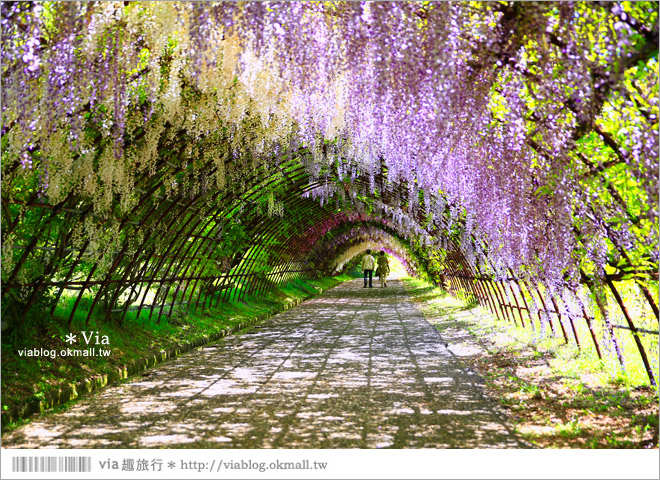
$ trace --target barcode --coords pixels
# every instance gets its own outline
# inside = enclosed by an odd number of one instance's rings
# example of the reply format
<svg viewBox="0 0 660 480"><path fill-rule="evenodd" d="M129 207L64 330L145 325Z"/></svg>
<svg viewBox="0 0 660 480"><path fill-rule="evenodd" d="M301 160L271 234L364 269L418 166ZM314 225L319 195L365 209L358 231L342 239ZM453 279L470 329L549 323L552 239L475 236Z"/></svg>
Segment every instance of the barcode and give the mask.
<svg viewBox="0 0 660 480"><path fill-rule="evenodd" d="M32 457L21 456L12 458L12 472L91 472L91 457Z"/></svg>

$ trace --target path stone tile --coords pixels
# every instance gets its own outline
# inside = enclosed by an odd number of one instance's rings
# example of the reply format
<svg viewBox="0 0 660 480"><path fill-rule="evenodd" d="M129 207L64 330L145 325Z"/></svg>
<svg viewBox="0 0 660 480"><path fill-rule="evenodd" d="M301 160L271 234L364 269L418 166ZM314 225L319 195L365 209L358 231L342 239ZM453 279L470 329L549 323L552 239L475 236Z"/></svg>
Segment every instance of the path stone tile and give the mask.
<svg viewBox="0 0 660 480"><path fill-rule="evenodd" d="M400 282L391 279L388 288L361 289L361 280L345 283L274 318L248 334L229 337L168 362L127 383L84 397L65 412L41 415L27 425L3 437L4 447L43 448L160 448L164 447L211 448L514 448L527 446L516 437L498 403L485 395L481 378L464 368L458 359L449 351L438 334L410 302Z"/></svg>

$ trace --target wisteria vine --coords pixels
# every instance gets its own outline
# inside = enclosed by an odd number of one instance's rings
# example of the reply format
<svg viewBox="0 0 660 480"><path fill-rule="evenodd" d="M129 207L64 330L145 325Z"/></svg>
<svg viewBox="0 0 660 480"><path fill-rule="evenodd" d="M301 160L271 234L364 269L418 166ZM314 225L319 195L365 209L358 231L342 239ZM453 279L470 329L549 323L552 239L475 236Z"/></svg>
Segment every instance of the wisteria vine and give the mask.
<svg viewBox="0 0 660 480"><path fill-rule="evenodd" d="M364 214L364 199L379 191L378 179L409 185L408 197L368 204L377 214L403 224L430 246L442 248L453 231L469 261L503 278L509 269L558 289L578 283L584 273L597 279L616 266L641 274L657 268L658 172L658 16L655 2L144 2L2 2L2 35L3 195L20 199L34 193L54 204L72 196L93 204L100 221L79 225L78 243L112 234L112 215L129 211L137 203L136 180L155 173L159 151L167 142L186 141L177 164L191 170L185 180L166 177L166 195L239 186L242 172L263 164L274 168L303 148L310 153L303 160L313 181L325 178L326 187L315 189L322 202L349 201L358 214ZM414 215L421 205L430 218L422 226ZM3 268L11 269L16 261L3 255ZM356 177L365 177L368 187L354 185ZM268 211L283 213L273 198ZM9 244L20 242L18 238L3 238ZM98 242L99 253L109 242Z"/></svg>

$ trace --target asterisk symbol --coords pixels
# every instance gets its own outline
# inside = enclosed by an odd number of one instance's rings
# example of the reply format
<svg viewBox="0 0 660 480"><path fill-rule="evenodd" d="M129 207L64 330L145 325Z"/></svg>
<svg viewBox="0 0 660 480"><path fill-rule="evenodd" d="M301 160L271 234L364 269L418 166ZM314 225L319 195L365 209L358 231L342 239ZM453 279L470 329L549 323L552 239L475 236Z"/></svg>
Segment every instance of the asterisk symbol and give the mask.
<svg viewBox="0 0 660 480"><path fill-rule="evenodd" d="M66 336L66 341L70 344L76 342L76 335L71 333Z"/></svg>
<svg viewBox="0 0 660 480"><path fill-rule="evenodd" d="M169 463L168 461L168 468L172 469L175 468L176 464L174 461L170 461Z"/></svg>

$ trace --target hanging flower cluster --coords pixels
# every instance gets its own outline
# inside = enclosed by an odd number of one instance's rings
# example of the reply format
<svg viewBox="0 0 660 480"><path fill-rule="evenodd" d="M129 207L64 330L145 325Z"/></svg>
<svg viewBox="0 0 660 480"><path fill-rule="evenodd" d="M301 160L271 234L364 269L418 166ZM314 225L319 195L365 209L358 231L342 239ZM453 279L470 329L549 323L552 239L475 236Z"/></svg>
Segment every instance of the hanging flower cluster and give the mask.
<svg viewBox="0 0 660 480"><path fill-rule="evenodd" d="M4 2L1 13L2 41L3 189L14 201L31 202L35 195L54 204L73 198L92 206L99 220L82 227L77 237L107 250L95 237L111 235L113 219L136 208L146 178L158 178L163 196L200 195L229 188L247 192L246 173L260 168L273 172L298 155L315 189L309 193L324 202L350 203L356 214L381 216L418 236L423 245L440 245L457 236L468 260L503 277L508 269L559 286L579 280L581 270L598 278L608 265L637 269L657 263L658 38L657 7L651 2L616 3L564 2L215 2ZM386 198L382 183L407 185L408 194ZM271 196L267 207L270 215L284 215L281 203ZM361 179L361 187L344 187Z"/></svg>

